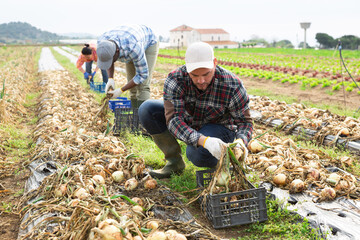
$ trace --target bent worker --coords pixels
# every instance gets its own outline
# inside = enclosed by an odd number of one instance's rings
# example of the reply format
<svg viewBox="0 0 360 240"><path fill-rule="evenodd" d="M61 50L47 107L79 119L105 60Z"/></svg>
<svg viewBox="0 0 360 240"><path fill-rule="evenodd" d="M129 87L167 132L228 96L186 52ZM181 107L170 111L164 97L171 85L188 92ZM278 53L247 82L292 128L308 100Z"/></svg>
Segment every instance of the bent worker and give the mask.
<svg viewBox="0 0 360 240"><path fill-rule="evenodd" d="M97 65L93 73L92 70L92 66L93 62L97 62L98 56L96 50L96 43L89 43L87 44L83 44L85 45L82 49L80 56L79 56L77 61L76 66L80 72L84 73L84 79L87 80L88 85L91 77L92 82L93 80L95 75L99 68ZM108 82L108 75L106 70L101 70L103 80L104 84ZM82 67L85 62L85 71Z"/></svg>
<svg viewBox="0 0 360 240"><path fill-rule="evenodd" d="M150 171L150 175L157 178L169 178L172 173L181 174L185 168L177 138L187 144L186 153L187 158L196 166L214 168L221 156L222 148L228 143L235 142L244 148L252 138L253 125L250 115L249 98L241 80L236 75L217 65L217 61L212 48L208 43L198 42L189 46L185 55L185 64L170 73L165 81L163 100L146 100L139 109L139 117L140 121L164 155L167 162L163 169Z"/></svg>
<svg viewBox="0 0 360 240"><path fill-rule="evenodd" d="M154 33L149 27L142 25L131 25L127 26L121 26L104 33L98 38L98 52L99 60L98 64L101 69L108 70L109 80L104 92L113 94L111 98L118 98L124 91L129 90L131 103L133 108L137 108L146 100L150 98L150 87L152 75L156 61L158 53L159 44ZM115 89L115 84L113 79L114 75L114 63L118 60L126 63L126 68L127 84L120 88ZM109 90L110 85L114 90L110 91Z"/></svg>

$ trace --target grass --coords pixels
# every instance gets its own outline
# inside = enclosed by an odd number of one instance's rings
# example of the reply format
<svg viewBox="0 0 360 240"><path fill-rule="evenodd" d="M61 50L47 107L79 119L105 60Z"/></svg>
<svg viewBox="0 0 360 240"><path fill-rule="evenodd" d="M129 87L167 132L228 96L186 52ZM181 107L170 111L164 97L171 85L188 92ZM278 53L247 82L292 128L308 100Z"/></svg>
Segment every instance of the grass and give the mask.
<svg viewBox="0 0 360 240"><path fill-rule="evenodd" d="M291 212L286 207L281 207L283 204L277 200L269 200L269 198L266 202L267 206L268 221L261 223L256 223L248 225L248 228L239 233L246 236L239 237L235 239L233 238L230 240L240 240L273 239L321 239L315 230L311 228L307 220L308 219L303 219L298 215Z"/></svg>

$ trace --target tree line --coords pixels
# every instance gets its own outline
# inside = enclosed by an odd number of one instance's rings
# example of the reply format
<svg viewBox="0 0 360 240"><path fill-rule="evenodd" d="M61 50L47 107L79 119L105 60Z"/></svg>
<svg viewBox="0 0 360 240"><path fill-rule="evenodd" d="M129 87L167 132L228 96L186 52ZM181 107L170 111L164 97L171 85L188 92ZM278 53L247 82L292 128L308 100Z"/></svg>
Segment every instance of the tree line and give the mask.
<svg viewBox="0 0 360 240"><path fill-rule="evenodd" d="M353 35L345 35L337 39L335 39L331 36L325 33L317 33L315 38L320 45L320 48L325 49L329 49L336 48L340 43L342 48L342 49L357 50L359 49L360 43L360 38Z"/></svg>

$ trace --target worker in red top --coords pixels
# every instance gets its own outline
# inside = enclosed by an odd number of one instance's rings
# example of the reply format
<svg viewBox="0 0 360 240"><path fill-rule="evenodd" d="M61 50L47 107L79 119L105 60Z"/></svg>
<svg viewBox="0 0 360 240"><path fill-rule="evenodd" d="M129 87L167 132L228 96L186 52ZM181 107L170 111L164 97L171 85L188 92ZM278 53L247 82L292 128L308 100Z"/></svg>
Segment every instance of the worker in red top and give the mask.
<svg viewBox="0 0 360 240"><path fill-rule="evenodd" d="M92 64L95 60L96 63L98 58L96 50L96 43L91 43L89 44L85 44L77 61L76 66L84 75L84 79L86 79L88 84L91 80L92 82L96 73L99 69L97 65L94 72L90 71L92 70ZM108 82L108 74L106 70L101 70L103 80L104 84ZM85 62L85 71L82 67Z"/></svg>

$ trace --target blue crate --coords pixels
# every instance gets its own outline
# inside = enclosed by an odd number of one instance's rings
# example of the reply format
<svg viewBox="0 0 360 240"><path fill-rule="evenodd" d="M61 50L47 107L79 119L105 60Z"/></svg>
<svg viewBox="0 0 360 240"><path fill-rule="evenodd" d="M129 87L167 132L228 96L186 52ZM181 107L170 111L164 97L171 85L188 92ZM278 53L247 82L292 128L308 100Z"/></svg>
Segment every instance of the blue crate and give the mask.
<svg viewBox="0 0 360 240"><path fill-rule="evenodd" d="M131 101L129 100L125 97L119 97L115 99L110 99L109 102L109 108L113 111L117 108L131 108Z"/></svg>
<svg viewBox="0 0 360 240"><path fill-rule="evenodd" d="M102 82L90 82L90 89L94 91L100 92L101 93L105 93L105 91L106 83Z"/></svg>

